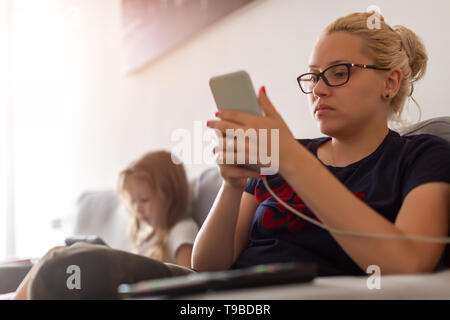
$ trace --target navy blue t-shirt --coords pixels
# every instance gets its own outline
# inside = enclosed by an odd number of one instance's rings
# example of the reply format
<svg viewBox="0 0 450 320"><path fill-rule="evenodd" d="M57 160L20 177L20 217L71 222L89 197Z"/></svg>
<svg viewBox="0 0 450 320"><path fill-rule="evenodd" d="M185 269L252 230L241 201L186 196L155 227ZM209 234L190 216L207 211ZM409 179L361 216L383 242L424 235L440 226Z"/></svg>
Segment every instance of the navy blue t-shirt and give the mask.
<svg viewBox="0 0 450 320"><path fill-rule="evenodd" d="M422 134L411 136L402 136L390 129L385 138L374 152L361 160L344 167L324 166L357 197L390 221L394 223L403 201L407 194L416 187L427 182L450 182L450 143L439 137L427 134ZM248 178L245 191L255 196L258 205L252 221L248 246L243 251L231 268L233 269L268 263L296 261L314 263L318 266L319 276L338 275L362 275L366 274L346 253L328 231L316 226L297 216L275 200L266 189L261 179ZM268 184L277 196L297 210L319 221L315 215L279 174L267 176ZM331 139L331 136L312 139L297 139L301 144L317 157L317 150L319 145ZM323 197L327 195L327 186L323 186ZM432 215L431 211L423 214Z"/></svg>

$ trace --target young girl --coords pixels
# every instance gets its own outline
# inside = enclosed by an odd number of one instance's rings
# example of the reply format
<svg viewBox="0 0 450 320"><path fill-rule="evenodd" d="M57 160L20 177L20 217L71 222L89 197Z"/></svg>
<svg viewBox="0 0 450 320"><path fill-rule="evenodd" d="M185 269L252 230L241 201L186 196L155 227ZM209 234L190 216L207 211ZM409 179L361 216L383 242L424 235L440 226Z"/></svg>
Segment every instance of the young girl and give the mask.
<svg viewBox="0 0 450 320"><path fill-rule="evenodd" d="M380 15L380 29L368 28L367 22L372 13L353 13L337 20L327 27L319 38L310 57L309 70L298 77L299 89L307 95L311 111L322 133L329 137L296 140L267 96L263 86L259 93L259 102L265 115L261 116L229 110L220 111L215 115L221 119L208 121L208 126L225 134L225 129L279 129L279 174L267 176L268 185L277 196L292 207L331 228L352 232L400 236L409 235L446 238L449 230L450 182L450 144L437 136L424 134L404 137L388 128L388 120L399 120L406 99L412 95L415 82L424 76L427 64L427 55L423 44L411 30L401 26L389 27ZM219 165L224 182L213 207L201 228L194 245L192 266L200 272L244 267L265 263L297 261L315 263L318 267L319 275L364 275L370 265L378 266L382 274L419 273L431 272L440 266L445 244L394 238L358 237L325 230L294 215L271 195L257 173L229 164L223 164ZM225 158L225 150L214 150L219 160ZM235 160L239 151L248 153L248 149L234 151ZM236 144L231 139L222 145Z"/></svg>
<svg viewBox="0 0 450 320"><path fill-rule="evenodd" d="M162 261L174 263L187 267L191 267L191 258L192 246L199 227L189 215L188 208L189 195L188 184L185 170L182 164L175 164L172 160L172 154L166 151L155 151L145 155L120 173L118 184L118 193L126 206L130 214L129 234L134 246L134 252Z"/></svg>
<svg viewBox="0 0 450 320"><path fill-rule="evenodd" d="M30 288L36 287L34 298L77 298L86 299L103 298L108 299L117 297L117 286L121 283L132 283L152 278L183 275L190 272L192 247L198 230L197 224L189 215L189 194L187 178L183 164L167 151L154 151L147 154L131 164L119 174L117 190L130 215L129 234L134 245L135 254L80 242L70 247L54 247L35 265L22 282L15 294L14 299L30 299ZM83 272L81 284L83 290L68 290L62 278L67 278L67 265L78 265ZM61 290L56 295L53 290L57 287Z"/></svg>

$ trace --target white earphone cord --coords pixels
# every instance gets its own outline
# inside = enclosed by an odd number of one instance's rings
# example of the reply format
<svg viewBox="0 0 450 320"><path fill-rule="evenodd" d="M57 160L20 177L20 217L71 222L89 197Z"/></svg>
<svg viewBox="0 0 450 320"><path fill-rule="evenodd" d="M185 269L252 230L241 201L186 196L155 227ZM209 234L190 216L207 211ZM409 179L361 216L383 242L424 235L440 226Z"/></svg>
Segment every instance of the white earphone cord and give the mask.
<svg viewBox="0 0 450 320"><path fill-rule="evenodd" d="M277 196L268 185L267 181L265 177L262 178L264 184L266 188L273 197L292 212L298 216L313 224L330 232L343 235L347 235L363 237L368 237L388 239L400 239L420 241L428 242L441 243L450 243L450 237L432 237L418 236L408 235L386 234L368 233L348 231L333 228L325 225L299 212L295 209L290 206L278 197Z"/></svg>

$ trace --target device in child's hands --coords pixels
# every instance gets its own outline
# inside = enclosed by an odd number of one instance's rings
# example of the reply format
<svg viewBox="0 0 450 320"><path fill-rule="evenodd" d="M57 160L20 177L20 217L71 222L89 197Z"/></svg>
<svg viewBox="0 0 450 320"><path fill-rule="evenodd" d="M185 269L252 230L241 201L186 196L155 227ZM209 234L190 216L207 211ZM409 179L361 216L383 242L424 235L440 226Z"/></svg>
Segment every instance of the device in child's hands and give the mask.
<svg viewBox="0 0 450 320"><path fill-rule="evenodd" d="M103 239L95 235L75 235L65 239L65 243L68 247L78 242L83 242L91 244L101 245L108 246Z"/></svg>
<svg viewBox="0 0 450 320"><path fill-rule="evenodd" d="M249 75L246 71L242 70L230 73L213 77L210 79L209 84L217 106L218 110L236 110L261 115L262 113L252 82ZM260 168L254 165L239 165L256 171L260 171Z"/></svg>

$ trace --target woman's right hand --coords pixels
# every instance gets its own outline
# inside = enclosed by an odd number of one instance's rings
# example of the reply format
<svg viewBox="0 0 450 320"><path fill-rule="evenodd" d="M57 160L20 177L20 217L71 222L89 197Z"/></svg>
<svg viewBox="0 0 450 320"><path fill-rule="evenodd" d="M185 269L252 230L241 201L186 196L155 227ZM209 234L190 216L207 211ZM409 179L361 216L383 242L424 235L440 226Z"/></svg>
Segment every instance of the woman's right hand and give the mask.
<svg viewBox="0 0 450 320"><path fill-rule="evenodd" d="M253 170L244 168L234 164L225 164L223 160L217 155L220 155L214 147L213 152L215 156L217 165L218 165L220 174L223 179L225 188L239 189L239 190L243 191L246 185L248 178L260 178L260 173Z"/></svg>
<svg viewBox="0 0 450 320"><path fill-rule="evenodd" d="M257 204L254 197L244 192L245 187L247 182L247 178L258 178L260 174L250 169L238 167L237 164L226 164L218 158L220 153L218 147L214 147L213 151L223 182L212 207L200 229L194 244L192 254L192 266L199 271L216 271L229 269L236 259L238 255L248 242L247 236L250 230L249 218L253 217Z"/></svg>

